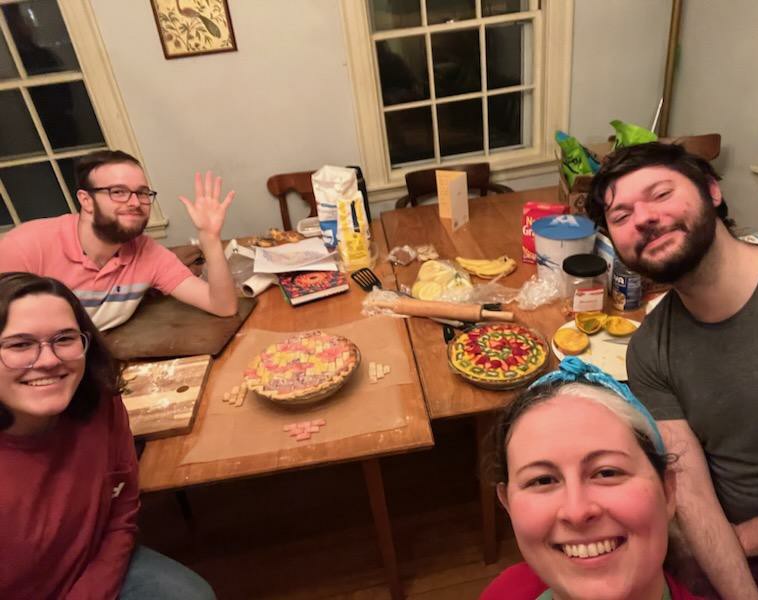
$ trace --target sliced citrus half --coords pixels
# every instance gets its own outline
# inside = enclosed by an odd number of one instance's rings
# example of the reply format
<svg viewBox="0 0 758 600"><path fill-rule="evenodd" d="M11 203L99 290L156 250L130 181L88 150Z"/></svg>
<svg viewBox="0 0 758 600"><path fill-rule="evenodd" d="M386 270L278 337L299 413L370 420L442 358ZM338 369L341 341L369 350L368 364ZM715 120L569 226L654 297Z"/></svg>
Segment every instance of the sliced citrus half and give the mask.
<svg viewBox="0 0 758 600"><path fill-rule="evenodd" d="M611 335L621 337L630 335L636 331L636 325L631 321L623 317L615 316L607 317L604 326L607 332Z"/></svg>
<svg viewBox="0 0 758 600"><path fill-rule="evenodd" d="M584 333L576 330L570 327L565 327L558 330L555 334L553 340L557 348L566 355L577 355L582 353L588 348L590 341L588 336Z"/></svg>
<svg viewBox="0 0 758 600"><path fill-rule="evenodd" d="M591 335L600 331L608 318L608 315L601 311L591 311L589 312L581 312L576 314L575 319L576 327L582 332Z"/></svg>

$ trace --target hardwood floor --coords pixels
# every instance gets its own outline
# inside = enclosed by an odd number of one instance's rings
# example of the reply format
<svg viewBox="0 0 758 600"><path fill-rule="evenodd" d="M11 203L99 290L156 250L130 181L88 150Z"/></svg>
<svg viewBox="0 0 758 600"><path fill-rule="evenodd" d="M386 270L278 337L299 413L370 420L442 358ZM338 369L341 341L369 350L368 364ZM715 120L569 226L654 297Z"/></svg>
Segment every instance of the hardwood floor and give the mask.
<svg viewBox="0 0 758 600"><path fill-rule="evenodd" d="M389 600L359 464L347 464L243 481L231 482L187 491L194 517L190 522L183 520L173 492L144 496L141 518L141 542L186 564L208 580L221 600L277 599L288 600ZM479 593L502 569L520 559L505 513L498 513L502 526L499 563L485 566L482 559L473 423L469 419L435 423L435 449L381 460L401 573L409 600L465 600L478 598Z"/></svg>

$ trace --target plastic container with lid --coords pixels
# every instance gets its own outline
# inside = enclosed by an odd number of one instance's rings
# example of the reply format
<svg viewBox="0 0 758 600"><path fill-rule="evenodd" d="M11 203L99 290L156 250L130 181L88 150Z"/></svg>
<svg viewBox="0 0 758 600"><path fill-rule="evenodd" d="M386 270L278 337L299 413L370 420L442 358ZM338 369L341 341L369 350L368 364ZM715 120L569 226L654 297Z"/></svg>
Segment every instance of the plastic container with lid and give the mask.
<svg viewBox="0 0 758 600"><path fill-rule="evenodd" d="M532 226L535 238L535 245L538 276L543 279L551 272L561 277L561 265L566 258L573 255L592 252L595 244L595 225L589 218L579 215L568 215L564 214L542 218L535 221Z"/></svg>
<svg viewBox="0 0 758 600"><path fill-rule="evenodd" d="M606 273L608 266L604 259L594 254L576 254L564 259L562 266L564 274L565 296L566 300L565 305L567 310L575 313L593 311L603 311L607 278Z"/></svg>

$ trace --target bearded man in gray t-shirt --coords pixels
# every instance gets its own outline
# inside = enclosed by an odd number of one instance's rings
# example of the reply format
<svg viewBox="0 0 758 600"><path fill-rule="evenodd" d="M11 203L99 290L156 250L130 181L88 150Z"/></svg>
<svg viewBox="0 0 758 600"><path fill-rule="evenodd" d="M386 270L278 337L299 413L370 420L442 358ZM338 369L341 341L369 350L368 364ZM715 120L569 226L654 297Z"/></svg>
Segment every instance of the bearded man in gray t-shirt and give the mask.
<svg viewBox="0 0 758 600"><path fill-rule="evenodd" d="M607 226L618 256L628 267L656 281L672 284L672 289L634 335L628 348L627 365L630 387L657 419L669 451L677 455L677 512L681 527L695 557L721 598L758 599L758 592L746 557L758 556L758 433L753 423L758 417L758 291L758 248L737 240L730 234L726 208L718 183L719 177L707 161L686 152L681 146L654 142L618 150L606 159L593 181L587 208L596 222Z"/></svg>

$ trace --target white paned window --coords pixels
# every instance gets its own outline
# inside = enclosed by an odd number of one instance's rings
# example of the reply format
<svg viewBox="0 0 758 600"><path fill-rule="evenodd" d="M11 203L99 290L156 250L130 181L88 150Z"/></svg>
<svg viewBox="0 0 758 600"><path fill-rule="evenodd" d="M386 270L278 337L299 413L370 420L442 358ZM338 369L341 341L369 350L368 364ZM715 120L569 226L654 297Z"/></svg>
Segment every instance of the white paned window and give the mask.
<svg viewBox="0 0 758 600"><path fill-rule="evenodd" d="M555 129L567 125L573 1L566 0L349 0L342 2L365 172L371 189L396 188L406 171L438 165L489 160L494 170L509 171L511 176L540 172L533 167L555 167L552 138Z"/></svg>
<svg viewBox="0 0 758 600"><path fill-rule="evenodd" d="M79 207L76 199L75 162L78 157L98 149L119 148L139 157L133 137L87 0L0 0L0 197L0 231L29 220L76 212ZM154 232L165 228L165 220L158 206L154 205L149 228Z"/></svg>

